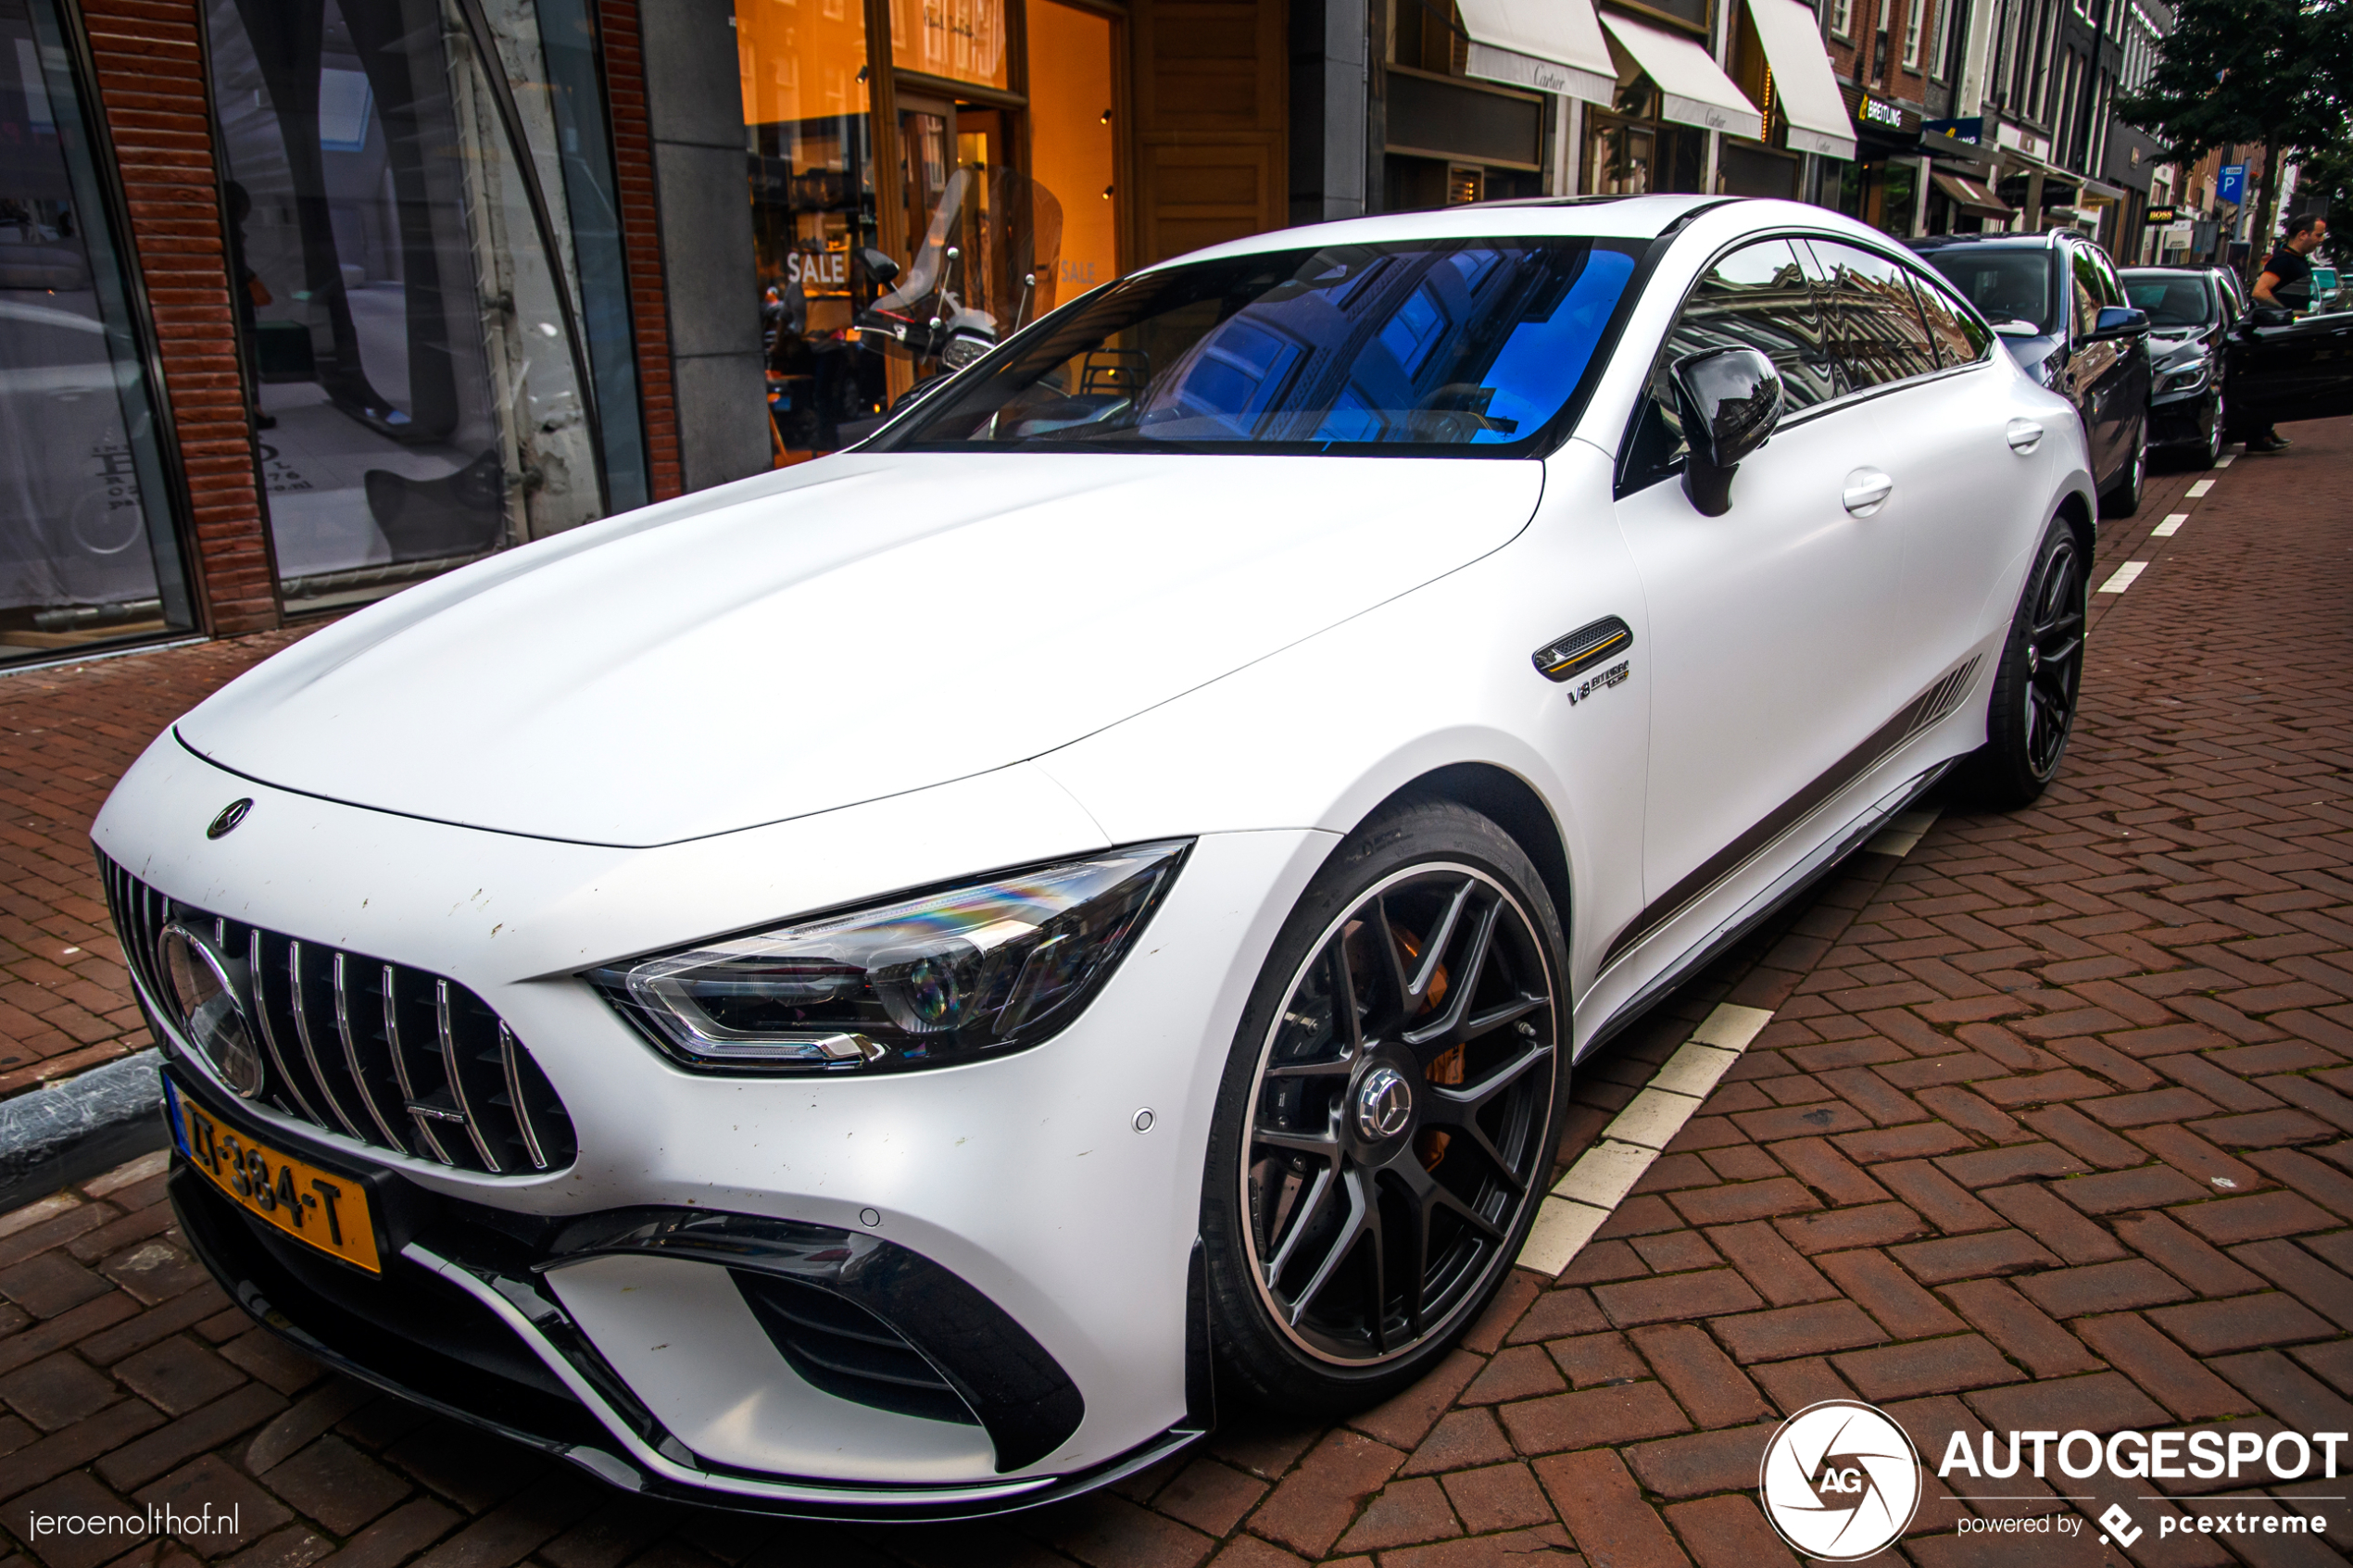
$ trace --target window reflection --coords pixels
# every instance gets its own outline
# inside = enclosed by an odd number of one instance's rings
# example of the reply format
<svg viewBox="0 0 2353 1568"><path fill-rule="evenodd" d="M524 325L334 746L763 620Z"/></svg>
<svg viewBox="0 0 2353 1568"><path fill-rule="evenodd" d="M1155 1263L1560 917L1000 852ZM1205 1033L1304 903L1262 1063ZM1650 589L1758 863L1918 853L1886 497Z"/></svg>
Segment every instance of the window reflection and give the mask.
<svg viewBox="0 0 2353 1568"><path fill-rule="evenodd" d="M211 0L208 9L220 139L228 169L227 233L282 589L291 609L353 602L502 546L571 527L603 512L598 461L561 268L575 258L549 254L532 199L532 169L517 157L504 121L508 73L545 81L535 19L522 0L496 5L497 41L476 40L455 0ZM484 58L485 44L517 58Z"/></svg>
<svg viewBox="0 0 2353 1568"><path fill-rule="evenodd" d="M0 448L8 458L0 467L0 660L32 658L103 639L186 630L192 623L171 521L150 394L130 322L130 297L96 179L80 91L52 0L0 0Z"/></svg>

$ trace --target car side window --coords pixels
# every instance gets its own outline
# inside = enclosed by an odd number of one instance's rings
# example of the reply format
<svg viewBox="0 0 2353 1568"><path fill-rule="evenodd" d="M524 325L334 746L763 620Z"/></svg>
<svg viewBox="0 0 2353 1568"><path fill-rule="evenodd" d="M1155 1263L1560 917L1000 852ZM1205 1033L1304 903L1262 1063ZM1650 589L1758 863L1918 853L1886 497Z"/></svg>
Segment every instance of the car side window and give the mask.
<svg viewBox="0 0 2353 1568"><path fill-rule="evenodd" d="M2092 257L2101 280L2102 304L2110 307L2124 307L2129 305L2120 278L2111 258L2104 251L2086 246L2086 251Z"/></svg>
<svg viewBox="0 0 2353 1568"><path fill-rule="evenodd" d="M1915 271L1910 279L1931 336L1937 347L1942 366L1950 367L1980 361L1989 355L1994 337L1940 282Z"/></svg>
<svg viewBox="0 0 2353 1568"><path fill-rule="evenodd" d="M2102 283L2096 260L2085 247L2070 246L2072 309L2077 337L2086 337L2095 330L2098 312L2102 306Z"/></svg>
<svg viewBox="0 0 2353 1568"><path fill-rule="evenodd" d="M1719 259L1693 286L1655 361L1644 406L1638 416L1626 471L1628 488L1638 488L1674 470L1686 451L1668 373L1670 366L1687 356L1724 347L1751 347L1767 354L1783 379L1786 411L1793 412L1823 403L1841 394L1821 321L1819 300L1806 260L1789 240L1768 240L1744 246Z"/></svg>
<svg viewBox="0 0 2353 1568"><path fill-rule="evenodd" d="M1818 239L1809 242L1829 280L1829 316L1834 350L1850 385L1856 390L1878 387L1931 373L1938 368L1937 355L1904 269L1890 259L1852 245Z"/></svg>

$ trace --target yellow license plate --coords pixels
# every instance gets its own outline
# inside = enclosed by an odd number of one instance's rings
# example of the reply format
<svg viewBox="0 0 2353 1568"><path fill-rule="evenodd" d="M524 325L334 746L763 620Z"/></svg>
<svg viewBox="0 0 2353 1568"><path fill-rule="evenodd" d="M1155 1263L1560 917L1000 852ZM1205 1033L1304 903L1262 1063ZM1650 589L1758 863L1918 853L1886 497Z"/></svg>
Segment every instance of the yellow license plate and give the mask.
<svg viewBox="0 0 2353 1568"><path fill-rule="evenodd" d="M194 1167L240 1206L288 1235L371 1273L382 1273L365 1187L357 1182L319 1169L259 1143L219 1123L182 1096L177 1096L183 1121L183 1140Z"/></svg>

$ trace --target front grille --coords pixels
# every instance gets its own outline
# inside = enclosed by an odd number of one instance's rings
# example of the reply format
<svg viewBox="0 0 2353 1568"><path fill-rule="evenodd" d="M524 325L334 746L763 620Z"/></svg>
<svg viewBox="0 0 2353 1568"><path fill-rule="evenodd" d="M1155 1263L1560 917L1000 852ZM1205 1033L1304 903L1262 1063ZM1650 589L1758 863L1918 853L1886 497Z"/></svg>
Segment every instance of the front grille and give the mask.
<svg viewBox="0 0 2353 1568"><path fill-rule="evenodd" d="M111 911L130 964L150 995L163 1002L170 994L159 982L157 943L167 924L175 921L212 937L222 955L245 967L250 1021L268 1064L258 1102L296 1120L379 1148L486 1174L530 1174L563 1169L577 1154L572 1122L549 1081L522 1042L488 1005L463 985L430 972L247 925L169 898L101 854L100 862Z"/></svg>
<svg viewBox="0 0 2353 1568"><path fill-rule="evenodd" d="M837 1398L893 1412L949 1423L977 1424L977 1418L950 1384L907 1340L875 1314L830 1291L770 1274L730 1270L741 1294L775 1348L806 1382Z"/></svg>

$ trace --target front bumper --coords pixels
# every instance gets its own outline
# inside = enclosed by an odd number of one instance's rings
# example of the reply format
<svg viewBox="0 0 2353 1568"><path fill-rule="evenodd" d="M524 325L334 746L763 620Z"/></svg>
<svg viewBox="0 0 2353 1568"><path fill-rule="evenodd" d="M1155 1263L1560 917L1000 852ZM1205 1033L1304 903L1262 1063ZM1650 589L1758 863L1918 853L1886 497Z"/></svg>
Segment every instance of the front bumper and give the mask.
<svg viewBox="0 0 2353 1568"><path fill-rule="evenodd" d="M426 1193L386 1173L346 1169L349 1179L366 1185L386 1248L381 1277L338 1263L249 1217L192 1168L176 1135L169 1193L182 1235L204 1264L255 1320L320 1361L425 1407L569 1460L610 1484L645 1495L809 1518L956 1519L1029 1507L1110 1483L1172 1454L1205 1431L1205 1412L1086 1470L957 1486L857 1485L747 1472L693 1452L635 1393L585 1331L551 1282L565 1267L610 1255L612 1239L645 1230L646 1211L540 1222ZM823 1227L790 1227L803 1259L864 1248L885 1304L919 1309L963 1288L953 1333L925 1350L963 1356L972 1375L958 1382L1007 1395L988 1436L1051 1445L1078 1420L1079 1395L1037 1346L975 1292L911 1253ZM220 1097L181 1070L171 1073L172 1090L248 1137L287 1143L314 1162L323 1155L274 1129L257 1132ZM691 1266L711 1273L765 1267L750 1245L725 1258L706 1245ZM708 1228L738 1217L694 1214L686 1223ZM737 1380L760 1380L760 1365L733 1366Z"/></svg>
<svg viewBox="0 0 2353 1568"><path fill-rule="evenodd" d="M492 1386L477 1362L354 1311L343 1266L298 1257L201 1189L182 1203L216 1272L266 1322L376 1382L569 1456L619 1484L808 1514L962 1514L1028 1505L1147 1463L1202 1421L1189 1297L1209 1123L1235 1027L1274 934L1334 837L1307 830L1204 835L1123 966L1071 1028L1037 1047L988 1061L887 1076L706 1077L674 1067L575 976L581 969L927 883L1102 847L1101 830L1052 783L1023 769L713 840L633 850L523 839L318 801L221 772L165 737L126 775L95 827L99 848L147 885L197 909L458 982L513 1027L569 1110L579 1154L566 1169L492 1176L394 1154L236 1099L167 1027L157 1029L181 1085L289 1155L394 1184L429 1216L385 1244L390 1273L428 1300L464 1301L511 1375ZM962 1425L831 1399L783 1358L726 1266L676 1253L585 1258L547 1269L561 1226L645 1210L730 1215L885 1244L958 1280L1019 1329L1076 1392L1081 1419L1042 1455ZM238 796L257 801L237 832L212 842L203 827Z"/></svg>
<svg viewBox="0 0 2353 1568"><path fill-rule="evenodd" d="M2189 391L2153 396L2149 405L2150 444L2156 446L2205 446L2217 411L2214 389L2209 385Z"/></svg>

